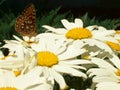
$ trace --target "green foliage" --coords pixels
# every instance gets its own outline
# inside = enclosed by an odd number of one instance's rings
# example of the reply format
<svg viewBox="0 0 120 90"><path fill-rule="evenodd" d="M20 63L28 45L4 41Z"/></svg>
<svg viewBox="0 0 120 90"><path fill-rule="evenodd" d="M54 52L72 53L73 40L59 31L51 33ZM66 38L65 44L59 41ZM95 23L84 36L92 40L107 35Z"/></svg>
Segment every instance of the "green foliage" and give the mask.
<svg viewBox="0 0 120 90"><path fill-rule="evenodd" d="M3 2L7 0L1 0L0 3L1 6Z"/></svg>
<svg viewBox="0 0 120 90"><path fill-rule="evenodd" d="M95 25L102 26L108 29L116 29L119 25L120 27L120 19L107 19L103 20L99 18L94 17L92 18L89 17L87 12L85 15L79 17L83 20L84 24L84 26Z"/></svg>
<svg viewBox="0 0 120 90"><path fill-rule="evenodd" d="M12 13L8 15L5 14L1 19L0 17L0 39L12 39L12 35L15 33L14 28L14 24L15 18L13 14Z"/></svg>
<svg viewBox="0 0 120 90"><path fill-rule="evenodd" d="M40 26L45 25L50 25L54 27L61 27L62 25L60 21L60 20L65 18L66 17L68 13L60 14L58 14L58 12L60 9L60 7L56 9L46 13L42 13L40 17L38 17L37 21L37 25L38 33L44 32L44 29Z"/></svg>
<svg viewBox="0 0 120 90"><path fill-rule="evenodd" d="M69 87L67 90L69 90L73 88L76 90L85 90L85 87L84 82L86 82L82 79L84 78L72 76L68 75L64 75L65 80L67 84Z"/></svg>

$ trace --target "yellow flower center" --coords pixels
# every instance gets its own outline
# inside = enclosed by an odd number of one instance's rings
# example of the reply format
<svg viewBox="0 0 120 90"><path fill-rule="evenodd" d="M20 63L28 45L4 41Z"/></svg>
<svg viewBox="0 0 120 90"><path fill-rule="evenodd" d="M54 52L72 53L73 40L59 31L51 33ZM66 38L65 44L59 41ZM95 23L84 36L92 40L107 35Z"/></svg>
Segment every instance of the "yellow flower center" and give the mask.
<svg viewBox="0 0 120 90"><path fill-rule="evenodd" d="M37 56L38 58L37 64L41 66L46 66L50 67L58 63L58 61L59 61L57 56L53 53L48 51L41 51L43 52L38 52Z"/></svg>
<svg viewBox="0 0 120 90"><path fill-rule="evenodd" d="M120 76L120 69L118 69L116 73L117 76Z"/></svg>
<svg viewBox="0 0 120 90"><path fill-rule="evenodd" d="M92 33L87 29L83 28L74 28L70 30L66 33L66 37L72 39L76 39L74 40L78 39L81 39L88 38L92 37Z"/></svg>
<svg viewBox="0 0 120 90"><path fill-rule="evenodd" d="M13 71L16 77L20 75L21 73L22 72L18 70L14 70L16 71Z"/></svg>
<svg viewBox="0 0 120 90"><path fill-rule="evenodd" d="M116 34L120 34L120 31L116 31Z"/></svg>
<svg viewBox="0 0 120 90"><path fill-rule="evenodd" d="M19 90L13 87L1 87L0 90Z"/></svg>
<svg viewBox="0 0 120 90"><path fill-rule="evenodd" d="M108 41L105 43L108 44L111 48L115 50L120 51L120 45L116 43Z"/></svg>

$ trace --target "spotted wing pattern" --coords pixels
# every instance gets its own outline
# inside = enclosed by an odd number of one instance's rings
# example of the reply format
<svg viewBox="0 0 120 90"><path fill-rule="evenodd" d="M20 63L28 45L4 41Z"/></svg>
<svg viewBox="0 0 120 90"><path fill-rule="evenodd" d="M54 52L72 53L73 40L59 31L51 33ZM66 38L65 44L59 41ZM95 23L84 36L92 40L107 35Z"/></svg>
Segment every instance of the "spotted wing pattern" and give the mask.
<svg viewBox="0 0 120 90"><path fill-rule="evenodd" d="M36 15L35 6L33 4L29 4L24 10L21 15L17 17L15 25L15 30L22 36L27 36L31 37L36 35L37 34L36 31Z"/></svg>

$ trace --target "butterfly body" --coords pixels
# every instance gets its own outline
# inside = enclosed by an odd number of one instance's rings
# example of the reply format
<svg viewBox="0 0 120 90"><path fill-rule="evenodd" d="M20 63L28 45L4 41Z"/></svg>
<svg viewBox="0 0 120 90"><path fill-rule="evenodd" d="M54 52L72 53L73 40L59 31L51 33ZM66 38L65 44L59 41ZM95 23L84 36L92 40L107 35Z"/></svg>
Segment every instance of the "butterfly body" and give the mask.
<svg viewBox="0 0 120 90"><path fill-rule="evenodd" d="M26 36L31 37L36 35L37 34L36 31L36 17L35 6L32 4L31 4L27 6L24 10L21 15L17 17L15 25L15 30L22 36Z"/></svg>

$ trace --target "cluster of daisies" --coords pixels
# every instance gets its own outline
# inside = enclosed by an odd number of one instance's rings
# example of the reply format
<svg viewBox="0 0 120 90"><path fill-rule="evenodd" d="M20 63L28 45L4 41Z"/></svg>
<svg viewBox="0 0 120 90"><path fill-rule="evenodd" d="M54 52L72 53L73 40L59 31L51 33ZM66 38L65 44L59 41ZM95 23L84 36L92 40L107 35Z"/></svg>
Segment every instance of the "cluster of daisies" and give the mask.
<svg viewBox="0 0 120 90"><path fill-rule="evenodd" d="M119 31L111 30L107 30L105 27L94 25L86 27L83 26L83 22L80 18L75 18L74 22L69 22L69 21L65 19L61 20L62 25L63 23L64 28L55 28L48 25L44 25L42 26L46 31L37 35L33 37L23 36L22 39L14 35L15 40L5 40L5 44L1 47L0 56L0 90L53 90L55 82L57 82L60 88L60 90L65 90L69 87L66 82L63 76L64 75L66 74L71 76L80 77L84 79L91 78L92 76L92 82L91 87L85 89L88 90L120 90L120 61L119 57L120 45L120 33ZM5 48L4 52L1 50ZM75 90L74 88L70 90Z"/></svg>

